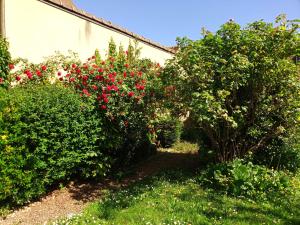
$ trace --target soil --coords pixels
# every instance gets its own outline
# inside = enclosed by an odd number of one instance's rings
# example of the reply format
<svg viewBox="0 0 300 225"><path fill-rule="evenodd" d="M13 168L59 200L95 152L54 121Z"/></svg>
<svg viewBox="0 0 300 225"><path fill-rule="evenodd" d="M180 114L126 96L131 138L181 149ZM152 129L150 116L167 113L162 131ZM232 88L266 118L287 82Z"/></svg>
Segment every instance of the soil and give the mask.
<svg viewBox="0 0 300 225"><path fill-rule="evenodd" d="M42 224L46 225L48 221L52 221L59 218L71 216L82 211L86 204L100 198L104 190L108 190L125 187L148 176L153 175L163 170L177 168L195 168L198 164L198 158L197 153L180 153L172 152L171 148L168 150L159 150L158 153L147 160L135 166L133 174L126 177L119 181L110 179L106 179L98 183L94 182L77 183L72 182L65 188L53 191L43 198L24 207L16 210L5 218L0 219L0 225L38 225Z"/></svg>

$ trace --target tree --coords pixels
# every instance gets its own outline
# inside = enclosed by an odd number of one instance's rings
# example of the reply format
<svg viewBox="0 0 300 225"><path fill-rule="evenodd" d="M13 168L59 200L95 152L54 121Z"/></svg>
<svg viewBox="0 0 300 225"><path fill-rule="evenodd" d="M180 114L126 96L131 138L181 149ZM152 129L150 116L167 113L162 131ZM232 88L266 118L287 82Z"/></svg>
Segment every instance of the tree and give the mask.
<svg viewBox="0 0 300 225"><path fill-rule="evenodd" d="M171 93L173 111L184 115L188 112L199 129L199 137L206 152L213 152L213 160L221 162L243 157L250 152L264 151L274 139L288 135L298 125L300 94L299 69L293 58L299 54L300 45L297 21L287 21L283 14L277 18L276 25L260 21L255 22L242 29L237 23L230 21L224 25L214 34L204 30L202 39L193 41L186 38L178 39L179 50L175 57L167 65L163 77L168 86L167 91Z"/></svg>

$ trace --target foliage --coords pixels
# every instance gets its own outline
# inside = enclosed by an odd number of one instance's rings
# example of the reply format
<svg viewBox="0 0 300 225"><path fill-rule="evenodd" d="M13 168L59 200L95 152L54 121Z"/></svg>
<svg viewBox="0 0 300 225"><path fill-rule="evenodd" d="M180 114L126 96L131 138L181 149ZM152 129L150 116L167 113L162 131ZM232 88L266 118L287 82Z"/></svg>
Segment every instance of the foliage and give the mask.
<svg viewBox="0 0 300 225"><path fill-rule="evenodd" d="M250 155L248 160L251 160L253 163L266 166L269 168L273 168L279 170L287 170L291 172L295 173L299 170L300 166L300 155L299 130L294 133L294 134L289 136L289 138L282 139L278 138L273 140L271 144L264 149L256 152L252 155Z"/></svg>
<svg viewBox="0 0 300 225"><path fill-rule="evenodd" d="M152 123L156 116L156 109L160 104L160 99L163 95L160 91L162 85L159 75L161 70L160 66L147 59L139 59L139 49L130 45L125 53L120 46L119 51L112 40L106 59L102 60L99 51L84 63L80 62L75 54L65 56L58 54L49 58L41 64L34 64L22 59L15 60L16 65L12 66L8 79L11 87L0 96L0 163L1 167L0 176L0 203L22 204L41 195L50 186L62 181L65 182L74 177L78 178L101 177L107 173L109 168L114 169L119 169L120 165L127 165L138 159L146 157L155 152L156 148L154 144L156 135Z"/></svg>
<svg viewBox="0 0 300 225"><path fill-rule="evenodd" d="M299 69L292 58L299 54L300 44L298 25L294 21L287 22L283 15L278 19L279 25L275 25L261 21L250 24L242 30L239 25L232 21L225 24L215 34L205 31L203 39L192 41L185 38L178 40L179 50L175 57L166 67L164 74L164 82L168 85L167 90L174 113L179 112L184 115L189 111L196 125L200 130L199 134L201 145L209 152L213 152L214 160L221 162L243 157L250 152L254 153L263 149L266 150L272 141L279 137L287 137L291 130L298 127L299 105L300 96Z"/></svg>
<svg viewBox="0 0 300 225"><path fill-rule="evenodd" d="M177 142L180 140L181 133L182 127L182 123L178 118L174 118L168 115L166 116L161 116L161 118L158 118L154 125L157 135L157 140L158 142L162 147L167 148L172 146Z"/></svg>
<svg viewBox="0 0 300 225"><path fill-rule="evenodd" d="M298 224L300 215L299 194L294 199L290 197L290 202L283 198L277 202L257 201L227 196L214 191L203 190L198 184L196 176L190 174L186 172L176 171L163 173L134 184L130 187L113 192L107 193L105 197L101 200L91 204L81 213L70 218L62 219L49 224L58 224L62 225L67 224L71 225L82 224L131 224L135 225L150 224L175 224L179 225L196 224L225 224L229 225L234 224L246 225L253 224Z"/></svg>
<svg viewBox="0 0 300 225"><path fill-rule="evenodd" d="M62 76L66 75L66 71L68 67L75 63L80 63L80 61L77 54L71 51L70 50L68 55L64 55L58 52L51 56L45 58L45 59L42 63L36 64L29 62L27 59L19 58L13 60L11 65L12 65L8 79L10 86L25 86L29 84L51 84L56 82L60 79L62 82Z"/></svg>
<svg viewBox="0 0 300 225"><path fill-rule="evenodd" d="M4 38L0 36L0 88L4 86L5 87L8 85L7 80L10 68L12 68L13 65L11 65L11 57L8 48L8 42Z"/></svg>
<svg viewBox="0 0 300 225"><path fill-rule="evenodd" d="M201 129L195 126L195 122L190 115L184 122L183 125L182 130L181 139L189 142L198 143L199 141L199 133L201 133Z"/></svg>
<svg viewBox="0 0 300 225"><path fill-rule="evenodd" d="M0 202L8 204L23 204L30 200L39 196L46 191L46 188L58 182L65 182L73 176L82 177L100 177L106 174L111 163L111 159L103 152L111 142L109 138L109 131L102 127L104 122L101 117L98 117L91 103L82 100L81 96L66 88L55 85L43 86L29 86L24 87L17 87L1 93L0 100Z"/></svg>
<svg viewBox="0 0 300 225"><path fill-rule="evenodd" d="M105 59L102 60L99 50L95 50L95 55L89 58L86 62L82 63L78 60L77 55L71 52L68 57L60 54L50 57L44 62L40 64L32 64L22 60L15 61L18 67L11 71L10 78L11 86L20 85L25 86L29 84L45 84L58 82L66 86L76 90L76 92L88 101L93 102L94 107L98 109L98 115L106 121L104 126L109 129L112 137L111 144L107 147L111 154L127 163L136 157L143 156L153 153L153 145L156 135L151 122L156 116L156 108L160 107L160 100L163 96L160 91L162 86L161 80L159 76L161 69L159 65L154 63L147 59L139 59L140 50L136 41L134 46L130 44L127 51L124 51L121 45L118 51L116 45L112 39L109 44L109 48Z"/></svg>
<svg viewBox="0 0 300 225"><path fill-rule="evenodd" d="M129 45L128 50L124 53L122 45L118 51L113 39L109 44L108 57L100 62L99 52L85 63L77 65L73 64L67 68L67 74L61 81L67 86L73 87L79 94L94 102L94 106L99 109L99 113L109 121L106 125L110 128L113 139L121 144L119 149L112 148L110 154L114 155L123 164L129 163L133 159L146 156L154 152L153 145L150 143L154 142L151 136L153 132L151 122L156 116L156 109L160 104L159 98L161 98L160 89L162 85L159 76L161 68L156 64L147 59L139 59L139 52L138 47Z"/></svg>
<svg viewBox="0 0 300 225"><path fill-rule="evenodd" d="M240 160L235 160L232 162L213 165L208 166L205 170L201 171L199 178L200 183L205 186L225 193L226 194L237 197L246 197L252 199L266 199L273 200L279 197L289 196L292 192L292 188L289 175L283 172L267 169L266 167L255 165L250 162L246 163Z"/></svg>

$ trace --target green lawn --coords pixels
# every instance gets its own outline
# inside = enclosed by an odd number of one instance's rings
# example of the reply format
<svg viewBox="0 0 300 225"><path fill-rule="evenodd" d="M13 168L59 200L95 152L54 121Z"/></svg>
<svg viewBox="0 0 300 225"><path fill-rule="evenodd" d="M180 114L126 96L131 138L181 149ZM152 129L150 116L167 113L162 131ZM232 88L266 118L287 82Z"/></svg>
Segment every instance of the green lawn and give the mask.
<svg viewBox="0 0 300 225"><path fill-rule="evenodd" d="M210 190L205 190L198 185L196 177L188 172L175 171L171 172L166 172L137 183L125 189L110 193L101 201L90 204L83 213L72 218L58 221L53 224L108 224L123 225L130 224L134 225L145 224L172 224L176 225L187 224L258 224L300 224L300 196L299 192L296 196L272 202L250 201L252 200L234 198L223 195Z"/></svg>

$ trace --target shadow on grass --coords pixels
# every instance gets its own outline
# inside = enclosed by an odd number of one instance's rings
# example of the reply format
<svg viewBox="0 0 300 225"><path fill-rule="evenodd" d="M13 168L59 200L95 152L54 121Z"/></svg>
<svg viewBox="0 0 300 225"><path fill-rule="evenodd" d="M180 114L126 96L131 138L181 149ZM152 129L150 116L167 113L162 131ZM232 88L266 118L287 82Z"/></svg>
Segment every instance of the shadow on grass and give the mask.
<svg viewBox="0 0 300 225"><path fill-rule="evenodd" d="M185 169L167 170L121 189L110 193L104 199L97 203L96 209L93 210L97 217L109 221L114 220L115 216L120 216L124 211L132 209L133 213L140 213L146 216L147 210L140 209L134 212L138 208L146 205L154 201L158 210L163 210L166 217L160 220L166 222L172 216L182 217L193 224L195 224L194 218L198 215L205 217L209 224L300 224L299 202L289 202L282 199L282 201L267 202L253 201L246 199L235 198L226 196L211 190L204 190L198 185L195 173L188 168ZM166 199L177 199L176 204L165 204ZM169 214L172 210L174 214Z"/></svg>
<svg viewBox="0 0 300 225"><path fill-rule="evenodd" d="M171 170L173 169L194 170L199 166L199 159L198 154L194 153L183 153L162 151L158 151L157 153L148 159L141 162L129 168L125 171L123 171L121 177L117 177L112 174L112 178L102 180L101 182L97 182L93 181L85 182L78 181L70 185L68 189L74 199L86 203L92 201L99 198L103 197L103 189L105 193L108 190L119 190L120 188L129 186L131 184L144 179L147 177L154 175L162 171Z"/></svg>

